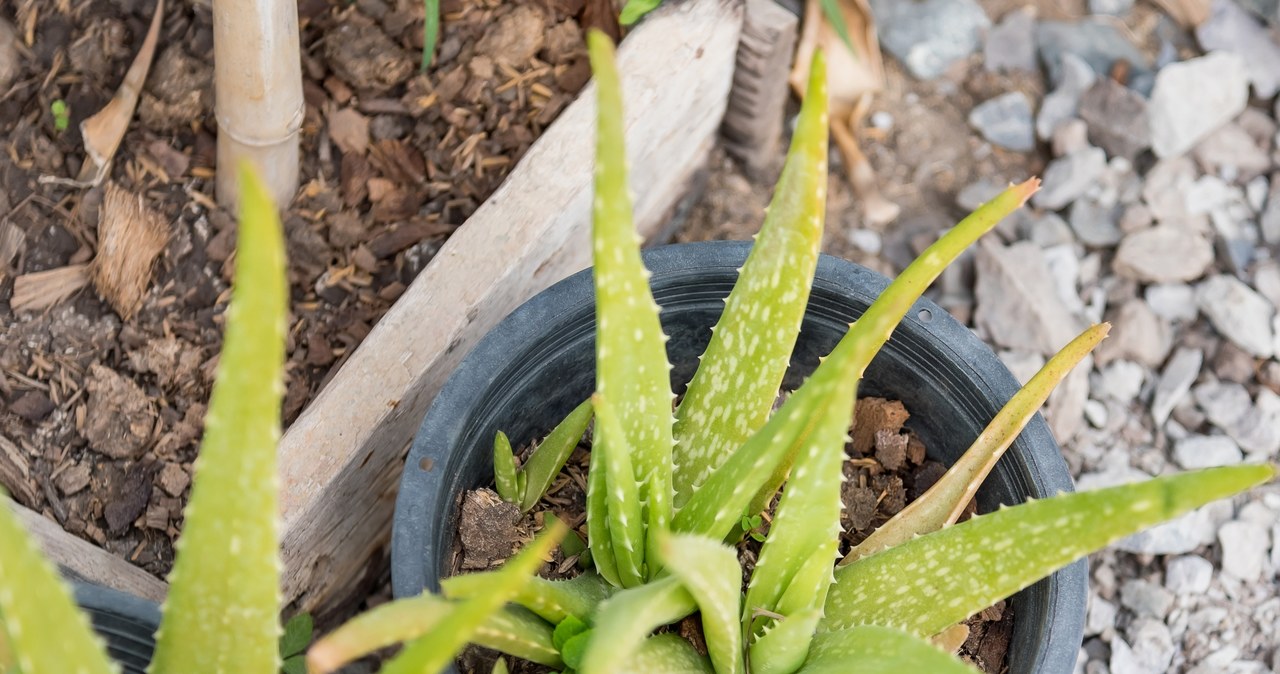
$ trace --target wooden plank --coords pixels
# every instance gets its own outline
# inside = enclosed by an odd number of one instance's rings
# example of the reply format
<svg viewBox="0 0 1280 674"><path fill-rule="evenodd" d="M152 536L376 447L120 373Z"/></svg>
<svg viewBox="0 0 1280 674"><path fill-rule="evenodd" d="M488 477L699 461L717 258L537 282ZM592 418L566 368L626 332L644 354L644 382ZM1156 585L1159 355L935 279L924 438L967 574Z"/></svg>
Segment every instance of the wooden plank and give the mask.
<svg viewBox="0 0 1280 674"><path fill-rule="evenodd" d="M437 390L465 354L485 332L526 299L556 281L589 265L589 234L594 139L595 89L591 84L534 145L502 186L456 233L286 433L280 451L285 599L299 609L315 611L333 607L365 580L375 556L384 553L389 538L394 496L406 449ZM741 0L685 0L663 4L620 45L619 56L627 114L627 139L638 226L646 235L657 231L694 170L704 161L726 108L741 24Z"/></svg>
<svg viewBox="0 0 1280 674"><path fill-rule="evenodd" d="M726 150L741 163L748 173L762 180L776 157L784 120L785 106L790 92L788 82L798 35L798 17L772 0L746 0L744 20L733 85L722 129Z"/></svg>
<svg viewBox="0 0 1280 674"><path fill-rule="evenodd" d="M58 523L13 502L10 507L21 523L35 538L47 556L60 567L65 574L75 579L109 587L157 602L162 602L167 592L167 584L125 560L71 534L64 531Z"/></svg>

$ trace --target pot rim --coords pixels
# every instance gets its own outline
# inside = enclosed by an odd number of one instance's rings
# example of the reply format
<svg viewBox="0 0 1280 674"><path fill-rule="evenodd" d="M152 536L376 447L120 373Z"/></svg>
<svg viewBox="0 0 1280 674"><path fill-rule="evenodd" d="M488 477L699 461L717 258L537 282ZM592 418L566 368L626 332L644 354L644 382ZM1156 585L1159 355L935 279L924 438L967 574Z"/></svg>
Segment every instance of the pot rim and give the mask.
<svg viewBox="0 0 1280 674"><path fill-rule="evenodd" d="M466 412L479 404L498 374L519 355L530 336L543 331L542 318L563 312L562 306L595 299L590 267L559 281L526 301L490 330L464 359L447 380L427 412L407 456L395 505L391 552L393 595L397 598L417 595L425 589L439 591L439 578L432 578L423 551L431 525L451 525L456 519L458 494L442 495L446 459L456 452L437 440L460 435ZM1036 655L1033 672L1072 672L1082 640L1087 599L1088 561L1081 559L1046 578L1048 591L1041 593L1046 612L1036 640L1043 645ZM987 384L1004 401L1014 394L1021 386L987 344L933 302L922 298L908 314L905 320L927 325L936 346L951 351L954 358L969 365L973 376ZM661 246L641 251L653 278L690 276L705 268L741 268L752 242L716 241ZM1018 452L1046 495L1075 490L1067 465L1045 422L1038 416L1023 430L1020 444L1032 450ZM889 279L852 262L822 254L813 284L835 289L871 281L873 296L878 296Z"/></svg>

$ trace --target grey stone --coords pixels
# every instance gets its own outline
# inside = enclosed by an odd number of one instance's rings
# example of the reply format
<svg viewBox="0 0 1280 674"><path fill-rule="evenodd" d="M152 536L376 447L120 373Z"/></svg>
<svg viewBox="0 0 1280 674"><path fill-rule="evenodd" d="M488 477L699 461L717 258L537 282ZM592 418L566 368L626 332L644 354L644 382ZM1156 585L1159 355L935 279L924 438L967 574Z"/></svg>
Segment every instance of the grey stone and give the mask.
<svg viewBox="0 0 1280 674"><path fill-rule="evenodd" d="M1275 349L1275 336L1272 323L1275 309L1270 303L1251 288L1233 276L1216 275L1201 283L1196 289L1197 305L1218 332L1244 350L1260 358L1271 358Z"/></svg>
<svg viewBox="0 0 1280 674"><path fill-rule="evenodd" d="M1195 29L1197 39L1206 51L1222 50L1238 54L1246 62L1248 76L1257 97L1268 100L1280 90L1280 46L1270 31L1254 17L1230 0L1214 0L1209 17Z"/></svg>
<svg viewBox="0 0 1280 674"><path fill-rule="evenodd" d="M1115 360L1104 367L1101 372L1099 380L1101 391L1105 396L1119 403L1127 405L1135 399L1141 391L1143 383L1146 377L1146 368L1132 361L1126 360Z"/></svg>
<svg viewBox="0 0 1280 674"><path fill-rule="evenodd" d="M1123 208L1118 204L1105 206L1090 198L1085 197L1076 200L1071 204L1068 219L1072 228L1080 242L1093 247L1112 247L1119 243L1123 237L1123 233L1117 225Z"/></svg>
<svg viewBox="0 0 1280 674"><path fill-rule="evenodd" d="M1260 228L1263 239L1273 246L1280 246L1280 172L1271 174L1270 189L1265 208L1262 213L1260 220Z"/></svg>
<svg viewBox="0 0 1280 674"><path fill-rule="evenodd" d="M1177 650L1168 626L1161 620L1147 619L1138 620L1128 628L1128 633L1133 653L1146 671L1162 673L1168 672Z"/></svg>
<svg viewBox="0 0 1280 674"><path fill-rule="evenodd" d="M1023 226L1023 236L1043 248L1072 243L1074 242L1074 236L1070 227L1061 216L1053 212L1045 212L1027 221Z"/></svg>
<svg viewBox="0 0 1280 674"><path fill-rule="evenodd" d="M1174 447L1173 457L1175 462L1185 470L1233 465L1243 462L1243 455L1236 443L1227 436L1214 436L1192 435L1177 442Z"/></svg>
<svg viewBox="0 0 1280 674"><path fill-rule="evenodd" d="M1058 295L1071 313L1081 314L1085 308L1079 294L1080 261L1076 254L1075 246L1071 244L1063 244L1042 249L1044 256Z"/></svg>
<svg viewBox="0 0 1280 674"><path fill-rule="evenodd" d="M1110 674L1161 674L1156 670L1151 669L1139 658L1122 638L1116 636L1111 641L1111 653L1109 663Z"/></svg>
<svg viewBox="0 0 1280 674"><path fill-rule="evenodd" d="M1259 175L1248 181L1245 187L1246 200L1251 210L1257 214L1261 214L1266 206L1270 183L1269 179L1265 176Z"/></svg>
<svg viewBox="0 0 1280 674"><path fill-rule="evenodd" d="M1049 397L1045 411L1045 418L1056 439L1062 443L1069 443L1082 428L1089 390L1089 374L1093 366L1093 356L1086 356L1066 377L1058 386Z"/></svg>
<svg viewBox="0 0 1280 674"><path fill-rule="evenodd" d="M1160 426L1167 420L1174 407L1189 391L1198 374L1203 361L1203 354L1200 350L1191 348L1179 348L1169 361L1156 384L1151 407L1151 412L1156 425Z"/></svg>
<svg viewBox="0 0 1280 674"><path fill-rule="evenodd" d="M1096 359L1103 365L1119 358L1131 360L1153 368L1164 362L1172 345L1172 333L1169 325L1153 312L1147 304L1138 298L1123 303L1110 317L1113 327L1110 336L1095 349Z"/></svg>
<svg viewBox="0 0 1280 674"><path fill-rule="evenodd" d="M1106 154L1101 148L1089 147L1052 161L1045 170L1041 190L1032 197L1032 204L1038 208L1057 210L1067 205L1084 194L1101 176L1106 167Z"/></svg>
<svg viewBox="0 0 1280 674"><path fill-rule="evenodd" d="M0 17L0 92L7 91L20 72L22 64L20 54L18 50L18 35L13 25L4 19Z"/></svg>
<svg viewBox="0 0 1280 674"><path fill-rule="evenodd" d="M1163 620L1171 608L1174 600L1173 593L1161 586L1142 579L1134 579L1124 582L1120 587L1121 604L1137 615L1155 618Z"/></svg>
<svg viewBox="0 0 1280 674"><path fill-rule="evenodd" d="M1033 7L1024 7L1017 10L1011 11L994 27L988 33L984 47L984 68L991 72L1009 72L1018 71L1033 72L1037 71L1036 52L1034 38L1035 17Z"/></svg>
<svg viewBox="0 0 1280 674"><path fill-rule="evenodd" d="M1131 65L1131 77L1150 71L1150 61L1109 19L1086 19L1074 22L1041 21L1036 28L1036 39L1041 59L1045 64L1052 82L1057 84L1062 74L1063 53L1072 53L1087 62L1096 75L1107 76L1115 61L1124 60Z"/></svg>
<svg viewBox="0 0 1280 674"><path fill-rule="evenodd" d="M1165 586L1175 594L1181 596L1188 596L1201 594L1207 591L1211 584L1213 572L1213 564L1199 555L1186 555L1170 559L1167 563L1165 578Z"/></svg>
<svg viewBox="0 0 1280 674"><path fill-rule="evenodd" d="M1153 227L1127 234L1118 247L1113 264L1114 271L1123 277L1146 283L1163 283L1192 280L1201 276L1211 267L1214 257L1212 243L1203 237L1175 225L1160 224Z"/></svg>
<svg viewBox="0 0 1280 674"><path fill-rule="evenodd" d="M1101 14L1117 16L1123 16L1128 14L1132 9L1136 0L1089 0L1088 6L1090 14Z"/></svg>
<svg viewBox="0 0 1280 674"><path fill-rule="evenodd" d="M1198 173L1195 163L1188 157L1180 156L1158 162L1146 173L1142 196L1157 221L1167 221L1188 216L1185 200L1185 193L1195 181Z"/></svg>
<svg viewBox="0 0 1280 674"><path fill-rule="evenodd" d="M1258 265L1254 273L1253 283L1256 290L1276 307L1280 310L1280 265L1275 260Z"/></svg>
<svg viewBox="0 0 1280 674"><path fill-rule="evenodd" d="M1035 148L1034 124L1030 102L1024 94L1015 91L1006 93L979 104L970 113L968 121L976 129L989 141L996 145L1018 152L1027 152Z"/></svg>
<svg viewBox="0 0 1280 674"><path fill-rule="evenodd" d="M1211 508L1205 507L1133 535L1114 543L1113 548L1136 554L1147 554L1160 555L1189 553L1213 541L1218 528Z"/></svg>
<svg viewBox="0 0 1280 674"><path fill-rule="evenodd" d="M986 238L976 251L975 322L997 344L1008 349L1033 351L1047 356L1053 354L1072 339L1084 326L1067 308L1058 294L1042 250L1033 243L1024 241L1003 247Z"/></svg>
<svg viewBox="0 0 1280 674"><path fill-rule="evenodd" d="M1050 140L1058 126L1076 115L1081 97L1092 85L1097 77L1093 70L1084 60L1073 54L1067 53L1062 56L1062 76L1055 89L1043 98L1036 122L1036 132L1042 140Z"/></svg>
<svg viewBox="0 0 1280 674"><path fill-rule="evenodd" d="M1051 149L1054 157L1060 157L1089 147L1088 132L1088 126L1083 120L1076 118L1070 118L1058 124L1052 135L1051 144Z"/></svg>
<svg viewBox="0 0 1280 674"><path fill-rule="evenodd" d="M1089 139L1094 144L1102 148L1111 156L1118 156L1133 160L1144 150L1151 146L1150 126L1146 99L1131 89L1108 77L1099 79L1081 97L1078 113L1081 119L1087 123Z"/></svg>
<svg viewBox="0 0 1280 674"><path fill-rule="evenodd" d="M970 55L979 47L982 35L991 25L985 11L973 0L926 0L907 2L896 0L871 0L870 4L877 23L881 45L906 66L914 77L926 80L941 76L951 64Z"/></svg>
<svg viewBox="0 0 1280 674"><path fill-rule="evenodd" d="M1165 158L1185 153L1203 138L1235 117L1245 108L1248 100L1248 84L1244 59L1230 52L1214 52L1207 55L1167 66L1157 74L1149 105L1152 147L1157 157Z"/></svg>
<svg viewBox="0 0 1280 674"><path fill-rule="evenodd" d="M1087 400L1084 407L1084 414L1089 423L1095 428L1101 429L1105 427L1109 417L1107 408L1105 404L1096 400Z"/></svg>
<svg viewBox="0 0 1280 674"><path fill-rule="evenodd" d="M1255 404L1247 409L1240 418L1224 429L1239 445L1247 453L1250 460L1263 459L1270 459L1280 452L1280 397L1268 388L1261 388L1258 393Z"/></svg>
<svg viewBox="0 0 1280 674"><path fill-rule="evenodd" d="M1222 547L1222 571L1246 582L1255 582L1260 580L1266 562L1269 545L1269 532L1267 528L1252 522L1242 521L1233 521L1222 525L1218 532L1218 539Z"/></svg>
<svg viewBox="0 0 1280 674"><path fill-rule="evenodd" d="M1271 161L1266 150L1258 145L1255 139L1244 128L1234 123L1229 123L1211 133L1195 145L1192 154L1205 172L1220 175L1234 175L1236 182L1243 183L1261 175L1271 167Z"/></svg>
<svg viewBox="0 0 1280 674"><path fill-rule="evenodd" d="M1181 283L1150 284L1145 290L1144 298L1153 311L1158 315L1167 320L1178 322L1192 321L1199 315L1196 307L1194 291L1191 286Z"/></svg>
<svg viewBox="0 0 1280 674"><path fill-rule="evenodd" d="M1128 206L1122 214L1118 224L1122 232L1127 233L1131 233L1148 227L1153 224L1154 220L1150 210L1144 203L1137 203Z"/></svg>
<svg viewBox="0 0 1280 674"><path fill-rule="evenodd" d="M1114 629L1118 611L1115 605L1095 593L1091 592L1089 596L1089 601L1085 629L1085 636L1101 635Z"/></svg>
<svg viewBox="0 0 1280 674"><path fill-rule="evenodd" d="M1213 425L1223 429L1229 428L1239 421L1252 406L1251 397L1243 385L1233 382L1209 381L1196 386L1193 391L1193 396L1198 406Z"/></svg>

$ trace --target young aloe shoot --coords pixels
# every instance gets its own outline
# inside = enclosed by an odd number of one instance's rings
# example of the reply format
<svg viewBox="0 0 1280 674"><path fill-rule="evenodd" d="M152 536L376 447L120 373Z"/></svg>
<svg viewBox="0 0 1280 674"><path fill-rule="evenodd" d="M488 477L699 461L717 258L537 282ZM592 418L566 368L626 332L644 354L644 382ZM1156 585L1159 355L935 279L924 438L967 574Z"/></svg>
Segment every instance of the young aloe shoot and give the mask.
<svg viewBox="0 0 1280 674"><path fill-rule="evenodd" d="M503 500L519 505L523 512L529 512L538 502L546 492L576 448L592 418L592 408L589 400L574 409L530 454L523 466L518 466L510 441L505 434L500 431L496 434L494 444L494 466L496 491Z"/></svg>

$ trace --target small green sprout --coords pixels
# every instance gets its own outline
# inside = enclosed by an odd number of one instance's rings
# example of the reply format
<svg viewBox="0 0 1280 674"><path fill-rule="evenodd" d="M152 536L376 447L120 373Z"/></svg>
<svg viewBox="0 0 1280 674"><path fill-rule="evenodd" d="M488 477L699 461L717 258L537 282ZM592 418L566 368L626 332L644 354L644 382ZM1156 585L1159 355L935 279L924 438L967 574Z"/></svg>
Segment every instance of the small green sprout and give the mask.
<svg viewBox="0 0 1280 674"><path fill-rule="evenodd" d="M495 435L493 454L496 491L503 500L520 506L523 512L529 512L538 502L546 492L572 454L593 416L591 403L587 400L576 408L531 452L524 466L518 466L511 443L505 434L500 431Z"/></svg>
<svg viewBox="0 0 1280 674"><path fill-rule="evenodd" d="M743 515L740 523L740 527L745 534L757 542L764 542L765 536L760 530L763 524L763 514L756 514L754 515Z"/></svg>
<svg viewBox="0 0 1280 674"><path fill-rule="evenodd" d="M439 0L424 0L424 43L422 52L420 69L423 73L429 68L433 61L439 36L440 24L440 11Z"/></svg>
<svg viewBox="0 0 1280 674"><path fill-rule="evenodd" d="M50 111L53 117L55 130L59 133L66 131L70 125L70 112L68 104L63 99L55 99L50 106Z"/></svg>

